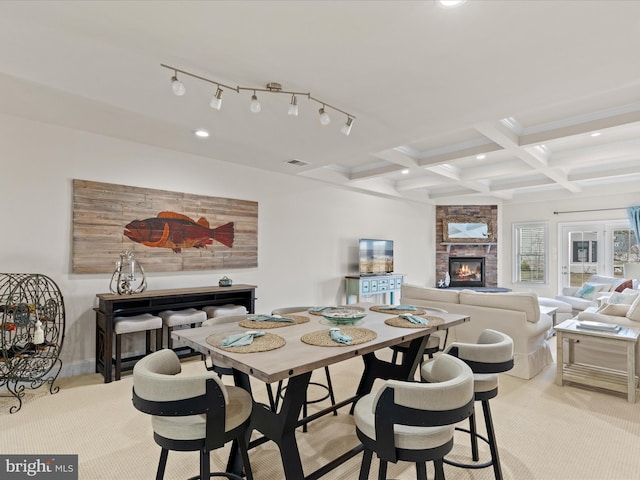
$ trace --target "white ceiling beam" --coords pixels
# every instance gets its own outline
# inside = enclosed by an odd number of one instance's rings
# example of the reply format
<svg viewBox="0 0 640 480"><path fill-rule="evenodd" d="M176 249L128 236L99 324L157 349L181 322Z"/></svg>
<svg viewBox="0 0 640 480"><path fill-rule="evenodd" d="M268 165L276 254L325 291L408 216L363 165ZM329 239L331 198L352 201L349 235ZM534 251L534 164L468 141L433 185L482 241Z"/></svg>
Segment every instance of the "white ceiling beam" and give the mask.
<svg viewBox="0 0 640 480"><path fill-rule="evenodd" d="M486 154L502 150L503 148L499 145L495 143L490 143L488 144L480 145L445 153L435 155L419 159L418 164L424 167L446 163L455 160L468 157L473 157L482 154Z"/></svg>
<svg viewBox="0 0 640 480"><path fill-rule="evenodd" d="M383 176L388 174L399 173L405 168L396 164L392 165L364 170L349 173L349 180L355 180L373 178Z"/></svg>
<svg viewBox="0 0 640 480"><path fill-rule="evenodd" d="M410 168L419 166L417 159L407 154L396 149L389 149L380 152L374 153L373 156L380 159L400 165L406 168Z"/></svg>
<svg viewBox="0 0 640 480"><path fill-rule="evenodd" d="M525 146L539 144L566 137L585 134L606 129L640 122L640 111L633 111L598 119L592 120L535 133L522 135L519 140L519 146Z"/></svg>
<svg viewBox="0 0 640 480"><path fill-rule="evenodd" d="M526 150L519 145L519 138L517 134L500 122L485 122L476 125L475 128L481 133L500 145L515 156L519 158L537 171L546 176L566 189L571 192L579 192L581 189L567 180L565 173L557 169L548 167L548 158L542 153L535 149L531 151Z"/></svg>

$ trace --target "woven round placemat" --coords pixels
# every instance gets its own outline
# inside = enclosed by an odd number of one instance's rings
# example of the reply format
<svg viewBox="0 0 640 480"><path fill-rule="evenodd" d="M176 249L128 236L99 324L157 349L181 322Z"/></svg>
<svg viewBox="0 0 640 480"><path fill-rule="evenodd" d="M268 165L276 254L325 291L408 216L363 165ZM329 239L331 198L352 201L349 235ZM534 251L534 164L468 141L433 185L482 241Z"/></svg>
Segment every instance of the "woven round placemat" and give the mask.
<svg viewBox="0 0 640 480"><path fill-rule="evenodd" d="M345 334L350 336L353 339L349 345L333 341L330 336L330 331L329 329L312 332L306 334L301 337L301 341L308 344L316 346L337 347L351 346L368 342L375 339L378 335L373 331L365 328L353 327L341 327L340 331Z"/></svg>
<svg viewBox="0 0 640 480"><path fill-rule="evenodd" d="M294 322L261 321L255 321L246 319L239 322L240 326L254 330L259 329L270 329L289 326L305 323L310 321L309 317L298 315L293 315L285 314L284 317L293 319Z"/></svg>
<svg viewBox="0 0 640 480"><path fill-rule="evenodd" d="M385 304L380 306L374 306L370 307L370 310L381 313L392 314L398 315L399 314L406 313L414 315L422 315L426 313L426 311L422 309L412 310L402 310L379 308L382 307L387 307Z"/></svg>
<svg viewBox="0 0 640 480"><path fill-rule="evenodd" d="M439 317L429 316L421 316L428 321L428 324L423 325L415 324L408 320L404 318L400 317L393 317L385 320L384 323L388 325L396 327L409 328L422 328L440 325L444 323L443 319Z"/></svg>
<svg viewBox="0 0 640 480"><path fill-rule="evenodd" d="M219 349L236 353L252 353L263 352L277 349L285 345L286 341L281 337L277 335L266 332L264 336L254 337L253 342L248 345L236 347L226 347L221 345L221 343L228 335L217 334L211 335L206 338L207 343Z"/></svg>
<svg viewBox="0 0 640 480"><path fill-rule="evenodd" d="M327 308L338 309L344 309L360 311L365 311L365 309L361 307L346 305L347 306L343 306L329 307ZM323 315L323 311L310 311L307 313L314 315L321 316Z"/></svg>

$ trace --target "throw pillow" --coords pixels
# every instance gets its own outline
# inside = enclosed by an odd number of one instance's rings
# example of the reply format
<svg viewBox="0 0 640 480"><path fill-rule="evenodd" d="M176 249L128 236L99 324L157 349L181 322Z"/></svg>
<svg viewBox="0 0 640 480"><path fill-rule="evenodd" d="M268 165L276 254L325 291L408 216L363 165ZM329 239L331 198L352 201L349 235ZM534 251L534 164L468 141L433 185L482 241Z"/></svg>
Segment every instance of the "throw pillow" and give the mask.
<svg viewBox="0 0 640 480"><path fill-rule="evenodd" d="M631 320L632 320L640 322L640 297L639 295L630 307L629 306L629 310L625 316Z"/></svg>
<svg viewBox="0 0 640 480"><path fill-rule="evenodd" d="M640 293L640 292L634 292L629 290L622 293L613 292L607 300L607 304L613 304L618 305L623 304L630 305L633 303Z"/></svg>
<svg viewBox="0 0 640 480"><path fill-rule="evenodd" d="M594 295L602 290L603 286L600 284L593 284L586 281L575 294L576 297L590 300L594 298Z"/></svg>
<svg viewBox="0 0 640 480"><path fill-rule="evenodd" d="M622 292L626 289L630 289L633 288L633 281L634 280L630 279L629 280L625 280L625 281L615 288L615 292Z"/></svg>
<svg viewBox="0 0 640 480"><path fill-rule="evenodd" d="M623 317L627 315L631 305L625 304L603 304L597 311L597 313L606 315L617 316L621 316Z"/></svg>

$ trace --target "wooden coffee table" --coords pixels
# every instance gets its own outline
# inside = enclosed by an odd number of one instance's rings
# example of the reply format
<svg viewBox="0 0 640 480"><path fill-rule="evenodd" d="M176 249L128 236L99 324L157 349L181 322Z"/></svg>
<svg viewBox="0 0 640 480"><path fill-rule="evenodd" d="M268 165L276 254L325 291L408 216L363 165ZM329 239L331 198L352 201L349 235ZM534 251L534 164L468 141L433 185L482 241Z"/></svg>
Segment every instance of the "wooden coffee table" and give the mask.
<svg viewBox="0 0 640 480"><path fill-rule="evenodd" d="M557 356L556 361L557 365L556 384L562 386L565 381L601 388L618 392L627 393L628 402L635 403L637 382L636 373L636 360L638 353L638 340L640 336L640 329L625 327L615 333L577 328L579 323L576 319L569 319L554 327L557 335ZM616 347L626 347L627 357L627 371L620 371L599 366L575 363L574 358L575 344L582 340L586 340ZM568 363L564 363L563 350L565 337L568 341Z"/></svg>

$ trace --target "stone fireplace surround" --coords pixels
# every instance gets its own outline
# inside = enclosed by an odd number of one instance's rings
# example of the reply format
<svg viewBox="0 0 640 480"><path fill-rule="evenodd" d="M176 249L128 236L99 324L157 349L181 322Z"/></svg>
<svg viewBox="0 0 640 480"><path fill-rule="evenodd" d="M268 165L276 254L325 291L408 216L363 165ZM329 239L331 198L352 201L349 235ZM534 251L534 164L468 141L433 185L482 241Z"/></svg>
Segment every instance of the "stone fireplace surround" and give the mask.
<svg viewBox="0 0 640 480"><path fill-rule="evenodd" d="M493 224L497 226L498 205L450 205L448 206L436 206L435 230L436 234L436 283L444 278L449 269L449 257L484 257L485 287L497 287L497 251L499 244L497 228L495 232L494 241L498 244L493 246L487 252L487 246L483 244L460 243L447 246L442 244L443 240L443 218L454 216L464 216L487 217L492 218Z"/></svg>

